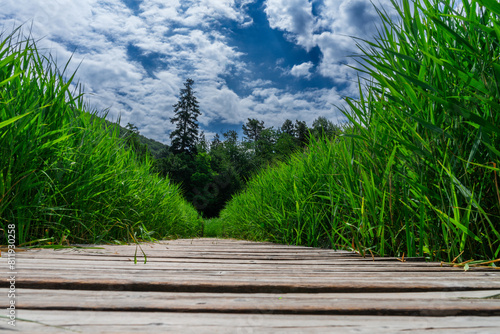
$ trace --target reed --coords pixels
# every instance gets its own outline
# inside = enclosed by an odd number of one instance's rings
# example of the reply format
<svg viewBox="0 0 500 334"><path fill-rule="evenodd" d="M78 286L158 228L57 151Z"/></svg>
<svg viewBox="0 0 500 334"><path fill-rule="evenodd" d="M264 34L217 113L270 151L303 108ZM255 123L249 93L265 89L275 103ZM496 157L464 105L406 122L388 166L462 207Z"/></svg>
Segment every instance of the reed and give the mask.
<svg viewBox="0 0 500 334"><path fill-rule="evenodd" d="M500 253L500 194L498 181L500 148L500 6L496 0L463 0L461 6L452 1L403 0L392 2L399 19L395 19L382 9L377 9L382 23L375 41L359 40L358 71L369 79L360 80L360 99L346 99L348 107L341 109L351 123L336 142L313 141L305 153L293 156L287 163L263 171L251 180L247 190L231 201L220 216L226 220L229 232L236 236L304 245L354 249L362 253L371 252L381 255L410 256L424 256L430 259L450 261L475 258L488 259L498 258Z"/></svg>
<svg viewBox="0 0 500 334"><path fill-rule="evenodd" d="M18 29L10 35L0 35L0 225L5 232L7 224L16 224L16 239L19 244L47 243L60 244L71 242L88 243L123 241L181 236L193 236L201 233L201 221L195 209L182 198L179 188L167 180L150 174L151 161L139 161L132 150L127 150L119 135L118 127L104 120L105 114L90 109L83 103L83 94L77 85L71 85L75 74L67 73L67 65L60 70L49 55L40 54L31 38L23 38L22 31Z"/></svg>

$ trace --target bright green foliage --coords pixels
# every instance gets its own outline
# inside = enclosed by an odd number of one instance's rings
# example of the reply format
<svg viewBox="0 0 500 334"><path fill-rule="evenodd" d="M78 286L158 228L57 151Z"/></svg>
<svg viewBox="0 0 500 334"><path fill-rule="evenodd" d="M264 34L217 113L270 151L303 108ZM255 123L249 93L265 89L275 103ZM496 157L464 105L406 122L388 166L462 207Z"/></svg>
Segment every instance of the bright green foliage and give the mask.
<svg viewBox="0 0 500 334"><path fill-rule="evenodd" d="M204 221L204 237L223 238L228 236L224 233L225 227L225 221L219 218L213 218Z"/></svg>
<svg viewBox="0 0 500 334"><path fill-rule="evenodd" d="M277 135L276 142L274 146L274 153L275 159L282 160L286 159L294 152L299 150L298 143L295 137L286 132L282 132Z"/></svg>
<svg viewBox="0 0 500 334"><path fill-rule="evenodd" d="M232 199L221 213L221 217L226 223L224 233L231 236L259 240L271 240L277 242L297 244L304 244L312 246L327 246L323 231L314 222L320 223L328 215L330 201L324 201L319 196L330 196L329 184L333 179L323 171L331 171L333 159L333 146L321 140L316 146L312 146L316 151L307 153L295 153L287 163L280 163L275 167L267 168L250 179L244 192Z"/></svg>
<svg viewBox="0 0 500 334"><path fill-rule="evenodd" d="M359 46L362 52L359 67L372 78L365 89L360 88L360 100L348 99L349 109L343 111L352 123L342 136L330 144L320 141L310 144L308 152L296 155L286 164L265 171L251 180L246 191L233 199L220 216L225 219L227 232L234 236L273 240L288 243L356 249L363 253L369 250L381 255L425 256L434 259L450 260L463 252L459 259L481 258L488 259L500 257L500 192L499 188L500 156L500 10L496 0L463 1L463 9L457 9L452 1L392 2L400 18L399 22L393 22L385 11L378 12L383 22L376 42L362 41Z"/></svg>
<svg viewBox="0 0 500 334"><path fill-rule="evenodd" d="M175 236L194 236L201 232L201 222L196 211L181 197L178 188L165 179L150 174L151 161L146 155L141 163L132 149L125 149L125 142L119 138L119 128L107 122L95 112L84 111L82 94L75 96L69 90L73 77L59 71L50 57L39 54L33 41L18 39L14 33L1 39L0 46L0 227L5 231L8 224L16 224L17 242L21 244L42 239L46 242L61 243L65 240L72 242L87 243L148 238L152 235L156 238Z"/></svg>

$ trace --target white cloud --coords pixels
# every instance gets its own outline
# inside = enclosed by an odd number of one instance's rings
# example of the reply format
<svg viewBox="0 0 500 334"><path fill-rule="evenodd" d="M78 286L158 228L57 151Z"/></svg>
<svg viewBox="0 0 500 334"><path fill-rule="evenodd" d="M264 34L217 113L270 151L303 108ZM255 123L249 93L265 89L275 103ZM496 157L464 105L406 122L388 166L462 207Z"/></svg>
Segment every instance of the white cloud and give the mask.
<svg viewBox="0 0 500 334"><path fill-rule="evenodd" d="M148 21L154 23L159 23L169 21L188 27L208 27L220 20L230 20L235 21L241 24L247 24L250 19L245 13L244 8L251 1L217 0L171 0L167 1L163 0L149 0L141 3L140 8L142 17L148 17Z"/></svg>
<svg viewBox="0 0 500 334"><path fill-rule="evenodd" d="M265 122L266 127L274 126L276 128L280 126L286 119L306 121L308 125L312 125L312 123L317 117L322 116L326 117L335 121L342 121L344 117L341 114L334 106L343 104L342 97L335 89L308 90L294 93L274 88L256 88L250 95L240 100L239 107L242 112L238 113L240 123L246 122L247 118L256 118Z"/></svg>
<svg viewBox="0 0 500 334"><path fill-rule="evenodd" d="M263 87L272 85L272 81L266 80L258 79L256 80L251 80L243 82L243 85L247 88Z"/></svg>
<svg viewBox="0 0 500 334"><path fill-rule="evenodd" d="M310 78L311 74L310 69L314 66L312 62L308 61L298 65L294 65L290 71L290 74L296 77L303 77Z"/></svg>
<svg viewBox="0 0 500 334"><path fill-rule="evenodd" d="M205 105L204 114L199 119L200 123L207 125L214 118L219 119L226 123L236 124L241 122L241 116L245 111L241 105L240 97L226 86L224 85L220 87L207 86L204 90L200 92L200 99L206 102Z"/></svg>
<svg viewBox="0 0 500 334"><path fill-rule="evenodd" d="M379 19L371 0L324 0L320 2L313 0L266 0L266 11L271 27L286 32L291 40L304 49L309 50L314 47L319 47L323 56L318 67L319 74L331 78L340 82L344 80L352 80L356 75L355 71L343 65L355 65L354 60L346 57L358 51L352 37L371 39L376 32L375 26ZM379 0L376 6L382 6L388 9L392 8L389 0ZM313 16L313 2L318 8ZM294 67L298 73L300 68Z"/></svg>
<svg viewBox="0 0 500 334"><path fill-rule="evenodd" d="M148 137L169 143L169 132L175 127L170 122L173 106L186 78L191 77L195 82L195 89L203 113L199 120L201 125L206 127L214 120L225 123L240 124L251 118L263 119L267 126L279 127L286 118L304 120L310 125L319 115L335 120L336 112L332 104L342 104L341 94L334 89L319 89L296 92L283 88L276 88L275 82L259 78L259 73L251 73L243 60L243 53L232 45L223 28L228 21L243 27L253 24L246 7L257 0L149 0L141 2L136 13L119 0L3 0L0 15L0 29L7 31L27 21L25 32L33 19L32 37L41 40L38 45L41 49L49 49L61 66L72 56L71 71L78 69L77 78L84 86L90 104L99 109L109 108L109 118L116 119L121 115L122 124L133 123ZM322 75L343 82L354 79L352 72L340 64L345 54L354 51L352 40L346 35L369 31L367 18L371 18L372 12L368 10L358 18L355 12L370 0L324 0L318 11L319 15L313 16L313 1L301 0L266 0L264 8L271 27L286 32L287 38L307 51L316 46L322 51L322 61L317 67L311 62L303 62L288 69L288 73L299 78L311 78L313 69ZM246 95L231 90L223 77L229 73L238 75ZM142 59L153 56L158 65L153 68L145 67ZM130 55L131 46L138 55ZM277 66L282 66L284 61L277 60ZM350 87L342 95L352 91Z"/></svg>
<svg viewBox="0 0 500 334"><path fill-rule="evenodd" d="M282 30L289 33L289 39L296 41L297 44L302 46L309 50L314 46L310 37L313 33L315 19L312 13L312 4L306 0L267 0L265 9L271 28Z"/></svg>
<svg viewBox="0 0 500 334"><path fill-rule="evenodd" d="M90 104L99 109L110 108L110 117L115 119L121 114L122 124L129 122L135 123L145 135L168 143L168 132L174 128L169 121L176 98L186 76L193 77L201 94L208 90L203 86L216 87L220 84L219 76L230 67L244 68L239 59L241 53L228 45L225 37L214 29L206 28L219 25L218 20L228 20L247 25L249 20L244 9L250 1L216 0L182 1L172 0L153 0L141 2L138 17L119 0L81 0L77 2L70 0L7 0L2 2L0 18L5 30L33 20L32 33L35 39L43 38L38 45L43 49L49 49L61 65L72 56L72 71L81 63L77 75L78 80L84 84ZM150 77L137 58L131 58L127 51L129 44L143 51L143 56L155 53L166 68L160 68L154 72L154 78ZM211 101L208 93L199 98ZM76 42L78 46L72 55Z"/></svg>

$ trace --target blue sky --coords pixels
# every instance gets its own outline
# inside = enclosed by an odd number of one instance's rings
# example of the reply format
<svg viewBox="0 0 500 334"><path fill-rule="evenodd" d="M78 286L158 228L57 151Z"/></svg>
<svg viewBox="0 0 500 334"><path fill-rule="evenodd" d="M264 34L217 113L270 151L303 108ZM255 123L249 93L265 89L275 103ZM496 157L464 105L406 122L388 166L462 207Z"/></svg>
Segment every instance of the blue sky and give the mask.
<svg viewBox="0 0 500 334"><path fill-rule="evenodd" d="M319 115L340 123L343 117L334 105L343 105L343 96L355 97L357 93L356 72L345 65L354 64L354 60L347 56L357 52L352 36L371 39L377 18L370 0L78 0L3 0L0 15L0 31L9 33L12 28L24 23L26 34L32 25L32 35L39 40L38 46L54 55L61 66L72 55L71 70L78 70L76 77L84 87L88 103L99 110L109 108L108 118L115 120L120 116L122 125L133 122L144 136L169 144L169 135L175 126L168 121L173 115L172 105L177 102L179 92L187 78L192 78L202 114L199 118L200 126L209 139L217 132L233 129L241 133L241 126L249 117L263 120L266 126L279 127L285 119L304 120L309 126ZM389 0L382 0L378 3L390 9Z"/></svg>

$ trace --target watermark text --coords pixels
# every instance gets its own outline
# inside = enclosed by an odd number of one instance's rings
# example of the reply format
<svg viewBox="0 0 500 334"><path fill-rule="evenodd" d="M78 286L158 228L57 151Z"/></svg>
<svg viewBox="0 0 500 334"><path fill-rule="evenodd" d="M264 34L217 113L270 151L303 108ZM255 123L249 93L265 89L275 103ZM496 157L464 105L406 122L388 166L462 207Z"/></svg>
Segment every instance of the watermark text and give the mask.
<svg viewBox="0 0 500 334"><path fill-rule="evenodd" d="M8 261L7 261L9 269L8 276L9 287L8 296L9 301L7 310L9 319L8 324L12 326L16 326L16 297L15 295L16 291L15 287L16 279L17 274L16 269L15 234L15 224L9 224L7 233L8 239L8 252L7 250L8 257Z"/></svg>

